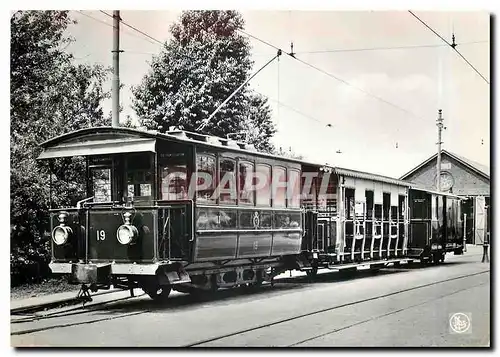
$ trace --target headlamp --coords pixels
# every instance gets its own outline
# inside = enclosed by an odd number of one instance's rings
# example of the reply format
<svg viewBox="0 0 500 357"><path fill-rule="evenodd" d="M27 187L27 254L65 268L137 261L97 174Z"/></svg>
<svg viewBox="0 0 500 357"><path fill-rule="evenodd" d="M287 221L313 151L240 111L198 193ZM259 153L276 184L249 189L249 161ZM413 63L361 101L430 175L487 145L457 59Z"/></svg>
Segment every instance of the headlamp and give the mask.
<svg viewBox="0 0 500 357"><path fill-rule="evenodd" d="M125 223L122 225L117 229L117 239L120 243L124 245L131 244L135 241L138 236L138 232L137 228L133 225L132 225L130 221L131 213L127 212L123 215Z"/></svg>
<svg viewBox="0 0 500 357"><path fill-rule="evenodd" d="M71 228L72 227L66 226L67 213L65 212L61 212L58 217L60 224L53 229L51 234L52 236L53 242L57 245L62 245L66 243L68 241L69 237L73 232Z"/></svg>

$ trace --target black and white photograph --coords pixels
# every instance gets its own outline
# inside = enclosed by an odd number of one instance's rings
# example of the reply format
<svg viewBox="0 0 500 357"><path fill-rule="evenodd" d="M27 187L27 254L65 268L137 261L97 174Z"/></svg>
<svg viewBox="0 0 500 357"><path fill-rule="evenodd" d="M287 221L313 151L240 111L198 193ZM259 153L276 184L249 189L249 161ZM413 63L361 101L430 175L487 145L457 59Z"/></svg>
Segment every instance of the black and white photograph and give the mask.
<svg viewBox="0 0 500 357"><path fill-rule="evenodd" d="M493 323L491 264L495 259L490 186L490 161L494 159L492 77L495 13L485 8L434 8L401 3L398 7L366 6L358 8L296 6L280 2L276 8L246 7L239 3L184 5L180 2L167 2L154 9L102 3L91 8L63 10L83 3L23 6L10 3L10 119L8 127L10 138L10 202L6 212L10 217L10 347L16 351L44 347L141 347L225 349L254 348L302 350L380 348L491 348Z"/></svg>

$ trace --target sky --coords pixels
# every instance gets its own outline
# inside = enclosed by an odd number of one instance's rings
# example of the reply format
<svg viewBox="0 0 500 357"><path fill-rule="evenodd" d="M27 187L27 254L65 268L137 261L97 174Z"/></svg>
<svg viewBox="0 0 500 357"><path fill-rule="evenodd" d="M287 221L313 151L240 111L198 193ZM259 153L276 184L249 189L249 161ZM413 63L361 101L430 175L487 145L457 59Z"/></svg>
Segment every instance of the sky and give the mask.
<svg viewBox="0 0 500 357"><path fill-rule="evenodd" d="M455 52L407 11L302 11L242 10L246 32L288 52L293 41L295 56L307 65L284 54L260 72L250 83L252 88L267 96L273 112L272 118L278 130L273 140L274 145L303 156L306 160L397 177L401 176L436 152L437 132L436 121L438 109L442 109L444 119L443 148L490 167L490 86ZM477 11L434 12L418 10L414 13L449 42L455 33L457 49L489 82L490 78L490 13ZM110 67L112 63L112 19L98 10L70 11L77 24L69 27L68 32L76 41L68 48L81 63L99 63ZM131 107L131 86L137 85L150 68L149 62L161 49L161 44L121 24L120 78L123 85L120 101L124 108L121 121L128 115L137 118ZM169 27L178 19L181 11L121 11L122 20L160 42L170 39ZM277 54L275 49L250 37L255 72ZM111 100L103 104L107 113L111 108ZM111 76L106 87L111 88ZM419 46L412 48L393 48Z"/></svg>

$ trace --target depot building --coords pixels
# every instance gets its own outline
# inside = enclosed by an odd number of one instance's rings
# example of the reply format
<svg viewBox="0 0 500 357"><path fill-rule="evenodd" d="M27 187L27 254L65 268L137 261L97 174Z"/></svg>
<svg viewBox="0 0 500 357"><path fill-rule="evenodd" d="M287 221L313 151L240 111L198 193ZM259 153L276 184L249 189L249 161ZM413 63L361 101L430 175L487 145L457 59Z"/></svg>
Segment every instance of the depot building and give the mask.
<svg viewBox="0 0 500 357"><path fill-rule="evenodd" d="M441 159L441 191L452 193L464 197L465 199L462 204L462 212L465 216L465 231L467 243L472 244L483 244L485 238L489 237L490 227L490 171L488 167L446 150L442 150ZM430 190L437 190L437 174L436 170L437 160L437 153L432 156L402 176L400 179Z"/></svg>

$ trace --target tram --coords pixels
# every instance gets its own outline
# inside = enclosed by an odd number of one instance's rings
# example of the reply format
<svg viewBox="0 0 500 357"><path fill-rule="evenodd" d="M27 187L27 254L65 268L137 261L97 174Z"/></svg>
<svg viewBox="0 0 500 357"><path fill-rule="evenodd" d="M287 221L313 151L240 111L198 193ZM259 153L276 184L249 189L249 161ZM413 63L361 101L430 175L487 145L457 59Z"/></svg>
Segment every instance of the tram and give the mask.
<svg viewBox="0 0 500 357"><path fill-rule="evenodd" d="M413 188L409 183L378 175L306 162L257 152L251 145L231 140L182 131L163 133L116 127L96 127L71 132L42 143L41 161L67 157L84 157L86 164L87 196L72 207L50 208L52 258L49 266L53 273L67 275L71 281L93 291L113 286L125 289L141 288L154 299L165 299L171 291L193 292L245 285L256 286L287 270L299 269L313 276L319 268L352 269L364 264L377 267L412 259L440 261L445 253L451 250L458 254L463 250L457 197Z"/></svg>
<svg viewBox="0 0 500 357"><path fill-rule="evenodd" d="M418 258L424 262L435 263L444 261L446 253L452 252L458 255L463 254L465 241L461 209L463 198L452 194L441 192L435 192L414 187L409 191L410 213L410 227L408 256Z"/></svg>

